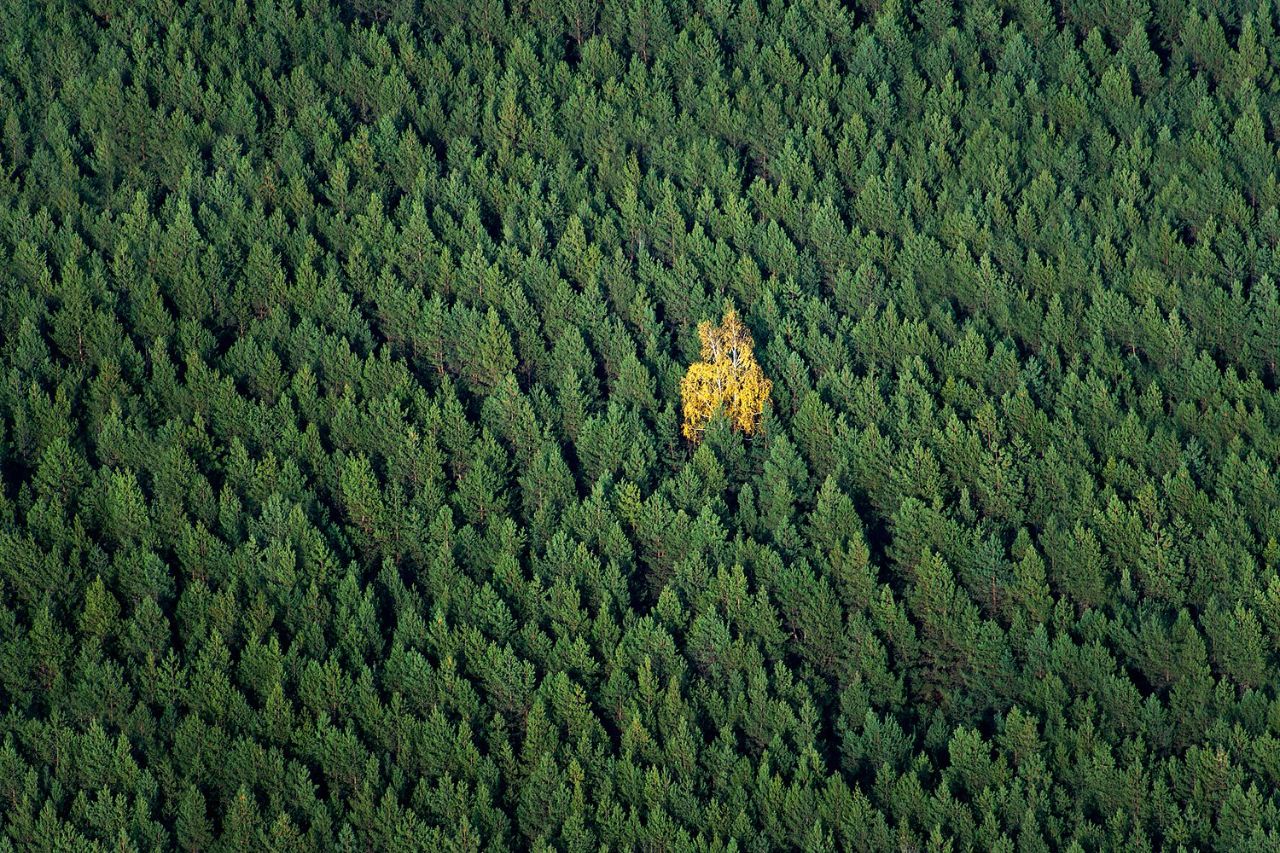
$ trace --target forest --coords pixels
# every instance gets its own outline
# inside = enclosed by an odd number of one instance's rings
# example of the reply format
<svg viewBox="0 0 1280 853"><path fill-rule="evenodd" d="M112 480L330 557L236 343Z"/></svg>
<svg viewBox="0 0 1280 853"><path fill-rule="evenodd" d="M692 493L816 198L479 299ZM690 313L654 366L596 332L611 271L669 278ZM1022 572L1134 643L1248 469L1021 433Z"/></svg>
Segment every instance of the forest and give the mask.
<svg viewBox="0 0 1280 853"><path fill-rule="evenodd" d="M0 851L997 851L1280 851L1280 14L1268 0L8 0L0 4Z"/></svg>

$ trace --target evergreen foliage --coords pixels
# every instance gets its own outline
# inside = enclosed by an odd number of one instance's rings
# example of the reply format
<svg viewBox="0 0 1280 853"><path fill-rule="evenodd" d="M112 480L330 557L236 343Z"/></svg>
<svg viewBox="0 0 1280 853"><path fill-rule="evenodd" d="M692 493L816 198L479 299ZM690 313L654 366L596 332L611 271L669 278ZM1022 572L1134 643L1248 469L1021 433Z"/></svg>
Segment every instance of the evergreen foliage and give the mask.
<svg viewBox="0 0 1280 853"><path fill-rule="evenodd" d="M1276 850L1280 840L1280 17L1272 2L835 0L440 0L6 0L0 22L0 849L363 850ZM766 391L742 412L712 405L689 442L681 382L727 302L739 308Z"/></svg>

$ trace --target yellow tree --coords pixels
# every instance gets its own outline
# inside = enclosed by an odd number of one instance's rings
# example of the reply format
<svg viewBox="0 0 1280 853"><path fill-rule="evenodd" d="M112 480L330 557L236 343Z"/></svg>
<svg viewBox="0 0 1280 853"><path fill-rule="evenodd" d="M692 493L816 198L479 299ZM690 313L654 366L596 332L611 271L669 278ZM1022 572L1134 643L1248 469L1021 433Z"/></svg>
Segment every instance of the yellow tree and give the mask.
<svg viewBox="0 0 1280 853"><path fill-rule="evenodd" d="M727 306L722 322L718 327L709 321L699 323L698 330L701 342L701 360L691 365L681 383L681 394L684 412L683 433L688 440L698 441L716 410L723 410L733 427L749 435L756 429L772 384L764 375L754 356L751 336L733 308Z"/></svg>

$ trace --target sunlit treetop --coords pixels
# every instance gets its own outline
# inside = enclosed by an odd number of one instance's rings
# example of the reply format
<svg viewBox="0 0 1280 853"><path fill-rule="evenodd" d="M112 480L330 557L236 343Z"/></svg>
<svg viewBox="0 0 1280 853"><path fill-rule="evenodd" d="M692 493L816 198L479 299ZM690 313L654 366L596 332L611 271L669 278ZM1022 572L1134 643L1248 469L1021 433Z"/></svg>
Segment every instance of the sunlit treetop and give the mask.
<svg viewBox="0 0 1280 853"><path fill-rule="evenodd" d="M718 326L709 321L702 321L698 327L701 344L701 360L691 365L681 383L681 395L684 413L683 435L691 441L699 441L706 426L717 410L722 410L734 428L748 435L755 431L772 386L755 359L751 335L732 306L727 306L722 321Z"/></svg>

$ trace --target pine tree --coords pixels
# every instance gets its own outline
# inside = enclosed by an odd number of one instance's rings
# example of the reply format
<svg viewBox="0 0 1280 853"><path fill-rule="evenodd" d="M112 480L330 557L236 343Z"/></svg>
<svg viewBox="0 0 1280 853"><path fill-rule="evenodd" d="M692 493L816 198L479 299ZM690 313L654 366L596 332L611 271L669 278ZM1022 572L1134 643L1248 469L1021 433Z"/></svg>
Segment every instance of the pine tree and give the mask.
<svg viewBox="0 0 1280 853"><path fill-rule="evenodd" d="M177 812L175 819L176 840L183 850L196 853L213 848L213 832L207 816L205 799L197 787L189 784L185 788L178 801Z"/></svg>
<svg viewBox="0 0 1280 853"><path fill-rule="evenodd" d="M503 376L514 371L517 365L511 339L496 310L491 307L481 314L469 308L455 307L452 318L453 354L455 369L472 392L480 396L486 394L500 382Z"/></svg>
<svg viewBox="0 0 1280 853"><path fill-rule="evenodd" d="M119 605L102 580L101 576L96 576L86 590L79 626L80 631L92 637L105 638L118 630Z"/></svg>

